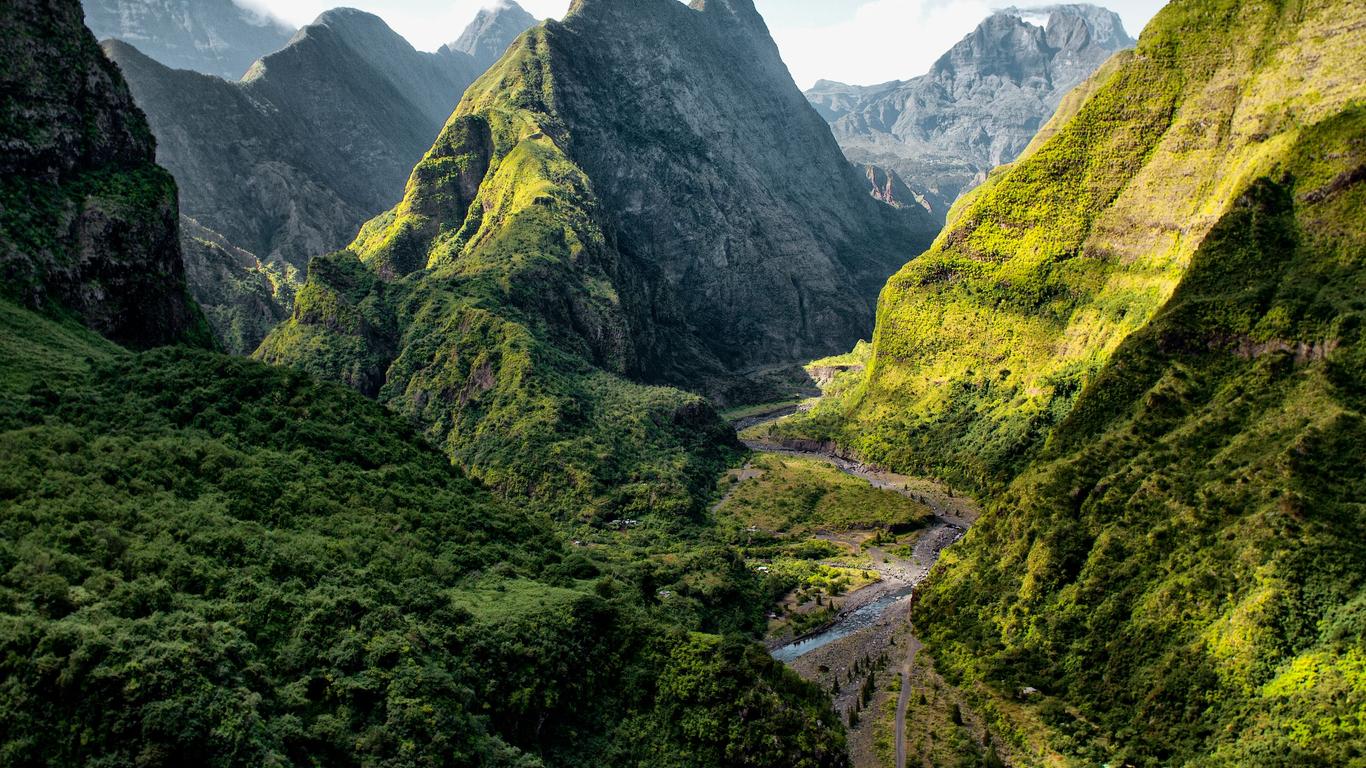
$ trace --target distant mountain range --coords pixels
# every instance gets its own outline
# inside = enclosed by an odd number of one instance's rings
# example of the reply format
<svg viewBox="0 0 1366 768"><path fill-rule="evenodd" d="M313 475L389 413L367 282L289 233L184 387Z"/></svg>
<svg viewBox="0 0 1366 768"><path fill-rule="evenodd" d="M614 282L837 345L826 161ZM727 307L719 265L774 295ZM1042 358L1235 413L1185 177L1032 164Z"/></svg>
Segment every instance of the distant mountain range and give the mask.
<svg viewBox="0 0 1366 768"><path fill-rule="evenodd" d="M176 69L187 69L233 80L240 79L257 59L284 46L294 34L294 28L262 12L242 7L232 0L83 0L86 24L99 39L113 38L125 41L159 62Z"/></svg>
<svg viewBox="0 0 1366 768"><path fill-rule="evenodd" d="M983 181L991 170L1018 157L1069 91L1082 82L1116 52L1134 46L1116 13L1091 5L1059 5L1023 11L1012 8L995 13L936 62L928 74L909 80L864 87L822 80L805 94L830 125L849 158L857 164L871 164L896 173L942 221L948 209L960 195Z"/></svg>
<svg viewBox="0 0 1366 768"><path fill-rule="evenodd" d="M123 41L105 41L105 51L121 68L158 141L158 159L179 182L184 244L193 290L226 348L239 353L251 352L269 329L289 314L293 293L311 257L342 247L353 238L361 223L399 200L410 173L482 67L471 54L448 47L437 53L420 53L375 15L348 9L327 11L280 50L257 61L240 82L168 67ZM511 2L496 11L485 11L460 40L476 51L504 48L535 20Z"/></svg>

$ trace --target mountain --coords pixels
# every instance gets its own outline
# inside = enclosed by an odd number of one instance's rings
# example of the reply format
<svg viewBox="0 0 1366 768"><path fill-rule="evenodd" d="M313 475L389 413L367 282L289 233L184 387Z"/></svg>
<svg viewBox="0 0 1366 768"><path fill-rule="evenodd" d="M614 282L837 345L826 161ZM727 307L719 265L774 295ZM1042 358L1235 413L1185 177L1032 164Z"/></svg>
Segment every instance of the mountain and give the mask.
<svg viewBox="0 0 1366 768"><path fill-rule="evenodd" d="M61 4L51 11L27 0L7 4L1 17L0 54L6 63L0 71L0 144L5 150L0 156L0 296L47 313L71 313L94 330L127 345L141 348L186 341L211 344L203 318L184 290L184 272L176 231L176 186L171 177L154 163L155 142L115 67L106 60L81 23L80 9ZM42 64L60 55L66 66L50 70Z"/></svg>
<svg viewBox="0 0 1366 768"><path fill-rule="evenodd" d="M168 322L191 306L176 258L174 184L154 165L148 127L82 21L76 0L10 0L0 6L5 161L3 239L8 292L0 296L0 576L0 750L6 765L279 766L498 766L516 768L659 765L846 768L843 731L826 698L747 640L763 628L764 581L732 552L705 550L639 560L567 545L544 516L495 498L416 434L411 424L351 390L294 372L181 345L136 354L95 331L107 331L138 345L194 337ZM79 261L66 258L68 225L79 233ZM16 190L41 218L14 206Z"/></svg>
<svg viewBox="0 0 1366 768"><path fill-rule="evenodd" d="M233 0L83 0L86 22L99 39L116 38L135 46L155 60L171 68L191 70L234 80L240 78L257 59L283 47L294 33L293 29L265 13L243 7Z"/></svg>
<svg viewBox="0 0 1366 768"><path fill-rule="evenodd" d="M462 53L471 57L478 68L484 70L492 66L503 54L512 42L526 30L538 24L539 20L528 13L513 0L499 0L494 7L481 9L474 20L456 41L444 47L443 52Z"/></svg>
<svg viewBox="0 0 1366 768"><path fill-rule="evenodd" d="M1176 0L1158 13L1134 51L1105 68L1064 107L1026 157L967 197L934 247L895 276L884 293L869 368L862 380L786 434L836 442L886 467L934 471L993 495L989 509L934 579L917 610L917 626L942 670L964 689L1008 697L1027 687L1039 691L1033 702L994 716L1001 733L1029 733L1033 760L1055 753L1076 764L1211 766L1352 766L1364 754L1360 728L1362 669L1366 516L1361 505L1366 482L1357 447L1366 442L1362 300L1366 284L1366 84L1353 74L1366 48L1366 7L1342 0L1255 5L1227 0Z"/></svg>
<svg viewBox="0 0 1366 768"><path fill-rule="evenodd" d="M746 379L753 368L784 365L853 341L869 329L875 295L890 265L927 240L928 218L877 204L793 83L758 13L747 0L683 5L672 0L584 0L563 19L531 30L469 92L411 181L400 206L366 225L350 249L313 262L291 319L263 342L261 357L350 384L412 417L463 466L498 489L551 499L592 521L647 515L674 521L693 515L735 438L702 398L677 388L724 397L769 396Z"/></svg>
<svg viewBox="0 0 1366 768"><path fill-rule="evenodd" d="M1015 160L1066 95L1116 52L1134 45L1117 14L1091 5L1058 5L1024 11L1009 9L995 13L936 62L925 76L873 86L854 86L822 80L805 94L830 123L842 147L854 163L879 165L897 173L913 189L925 197L941 221L957 198L984 180L992 169Z"/></svg>
<svg viewBox="0 0 1366 768"><path fill-rule="evenodd" d="M482 72L466 54L418 52L376 16L353 10L328 11L298 33L286 47L258 61L240 82L167 68L123 42L107 41L104 50L122 69L158 140L158 159L180 182L185 253L191 263L195 296L206 309L224 348L242 354L251 353L272 326L290 311L293 292L302 281L310 257L345 245L363 222L401 198L409 173L439 132L464 90Z"/></svg>

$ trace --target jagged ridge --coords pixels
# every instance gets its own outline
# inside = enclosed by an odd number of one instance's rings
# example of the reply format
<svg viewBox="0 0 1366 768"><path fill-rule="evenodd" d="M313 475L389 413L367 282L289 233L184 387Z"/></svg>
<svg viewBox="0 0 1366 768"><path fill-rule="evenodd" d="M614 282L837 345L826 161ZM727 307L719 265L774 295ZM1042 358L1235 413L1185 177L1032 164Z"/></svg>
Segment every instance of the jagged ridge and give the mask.
<svg viewBox="0 0 1366 768"><path fill-rule="evenodd" d="M325 12L281 50L258 61L241 83L165 68L123 42L107 41L104 49L121 67L160 141L159 160L176 176L181 188L185 252L192 265L194 295L207 308L225 348L244 355L253 351L273 324L290 312L292 296L311 257L341 247L353 237L359 225L400 198L411 169L429 147L466 88L482 71L469 56L459 52L420 53L374 15L348 9ZM258 263L240 268L241 258L226 258L228 252L243 252Z"/></svg>

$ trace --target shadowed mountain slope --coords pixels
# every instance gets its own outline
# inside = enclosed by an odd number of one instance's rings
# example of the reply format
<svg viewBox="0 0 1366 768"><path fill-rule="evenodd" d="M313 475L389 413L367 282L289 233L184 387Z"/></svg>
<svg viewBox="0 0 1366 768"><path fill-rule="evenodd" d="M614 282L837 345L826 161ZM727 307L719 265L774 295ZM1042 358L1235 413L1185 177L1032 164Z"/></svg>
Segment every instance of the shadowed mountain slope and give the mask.
<svg viewBox="0 0 1366 768"><path fill-rule="evenodd" d="M245 8L233 0L83 0L85 22L99 39L117 38L137 47L156 60L171 68L192 70L233 80L240 79L257 59L283 47L295 33L292 28L261 12Z"/></svg>
<svg viewBox="0 0 1366 768"><path fill-rule="evenodd" d="M155 142L116 68L105 59L75 5L16 0L0 9L0 147L0 296L49 313L73 312L85 325L126 345L143 348L179 342L212 343L205 321L185 291L184 274L176 227L176 184L154 161ZM63 61L61 68L48 66L55 58Z"/></svg>
<svg viewBox="0 0 1366 768"><path fill-rule="evenodd" d="M346 8L328 12L296 35L289 45L257 62L241 83L167 68L120 41L105 42L106 53L121 67L158 140L158 160L175 175L181 190L186 256L192 263L192 289L209 314L226 349L248 354L287 312L310 257L345 245L364 221L399 200L412 167L428 149L468 85L482 72L465 53L421 53L372 15Z"/></svg>

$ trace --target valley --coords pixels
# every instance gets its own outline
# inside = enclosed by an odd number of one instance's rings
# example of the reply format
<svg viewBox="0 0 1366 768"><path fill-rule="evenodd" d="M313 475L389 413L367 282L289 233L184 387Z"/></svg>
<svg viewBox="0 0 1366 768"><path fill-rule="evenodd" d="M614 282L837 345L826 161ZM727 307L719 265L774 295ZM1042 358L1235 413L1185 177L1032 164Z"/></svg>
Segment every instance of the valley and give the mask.
<svg viewBox="0 0 1366 768"><path fill-rule="evenodd" d="M0 764L17 768L309 768L1366 768L1366 78L1366 6L1354 0L1171 0L1131 39L1118 12L1083 4L1000 10L966 22L927 75L877 86L796 83L789 24L813 11L744 0L578 0L544 21L506 0L415 47L411 17L334 8L300 28L232 0L6 0L0 11Z"/></svg>
<svg viewBox="0 0 1366 768"><path fill-rule="evenodd" d="M719 516L737 515L747 531L763 531L791 541L830 545L819 564L823 567L876 576L872 583L855 584L851 591L824 595L825 606L815 627L778 618L802 606L788 594L771 615L767 645L773 657L796 671L802 678L831 692L833 704L849 727L854 768L907 765L906 721L912 670L925 674L914 662L922 645L911 628L916 589L925 582L944 551L959 541L981 512L975 501L936 481L879 470L824 450L805 450L766 440L766 427L814 405L809 400L799 406L780 404L734 414L732 422L754 456L732 475L737 482L711 510ZM873 489L874 499L848 500L854 514L838 514L826 496L810 506L823 512L794 526L791 516L785 525L772 515L755 511L768 505L751 500L756 495L784 507L783 470L792 460L822 464ZM849 494L851 490L826 474L810 473L816 481L802 490L808 501L823 494ZM883 514L888 494L904 497L923 509L915 516L903 519ZM882 734L883 749L873 747L874 733L891 728L894 762L886 761L887 734ZM956 748L967 754L977 754L971 738ZM774 561L758 560L757 568L768 571ZM873 681L864 686L865 674Z"/></svg>

